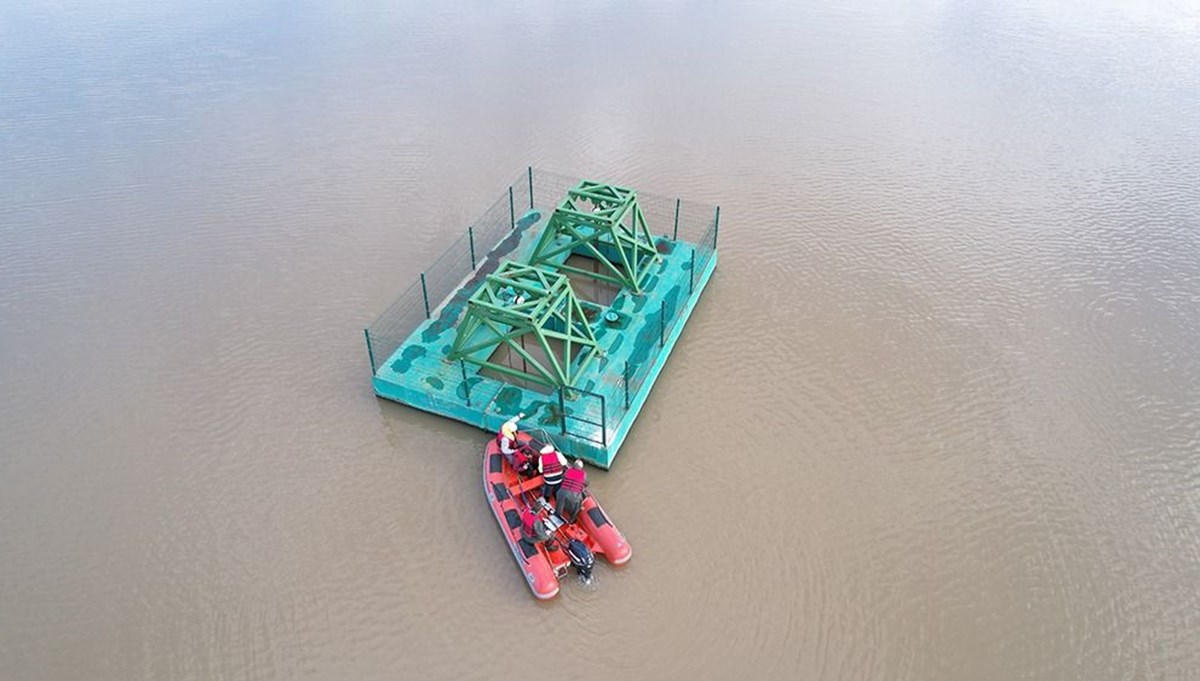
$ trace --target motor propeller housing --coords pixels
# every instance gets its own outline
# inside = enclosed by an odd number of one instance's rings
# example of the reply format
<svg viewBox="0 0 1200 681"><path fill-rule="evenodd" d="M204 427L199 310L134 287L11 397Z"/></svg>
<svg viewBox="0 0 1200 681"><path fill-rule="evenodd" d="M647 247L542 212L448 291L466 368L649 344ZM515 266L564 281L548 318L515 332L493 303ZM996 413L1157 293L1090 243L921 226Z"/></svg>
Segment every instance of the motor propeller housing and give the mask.
<svg viewBox="0 0 1200 681"><path fill-rule="evenodd" d="M582 579L586 581L590 580L592 571L594 566L594 555L588 547L582 542L577 539L571 539L568 543L566 548L569 559Z"/></svg>

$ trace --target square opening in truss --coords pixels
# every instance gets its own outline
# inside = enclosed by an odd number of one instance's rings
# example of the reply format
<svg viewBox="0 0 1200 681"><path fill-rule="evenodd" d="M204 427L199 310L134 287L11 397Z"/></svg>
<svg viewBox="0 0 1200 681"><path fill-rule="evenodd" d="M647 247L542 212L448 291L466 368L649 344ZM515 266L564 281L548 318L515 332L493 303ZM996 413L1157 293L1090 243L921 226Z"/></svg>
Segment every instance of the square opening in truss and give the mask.
<svg viewBox="0 0 1200 681"><path fill-rule="evenodd" d="M577 297L581 300L608 308L624 288L614 283L565 270L560 270L567 276ZM564 263L567 266L598 273L610 274L608 270L599 261L592 257L575 253L570 255ZM622 265L614 262L614 266L623 271Z"/></svg>
<svg viewBox="0 0 1200 681"><path fill-rule="evenodd" d="M501 365L520 373L532 377L527 379L488 367L481 368L480 375L515 385L521 388L545 394L552 394L555 389L533 378L542 378L528 360L506 344L499 344L486 361L494 364ZM517 344L532 358L544 366L550 366L550 361L533 333L527 333L517 338ZM563 355L563 344L561 340L550 338L547 342L552 352L560 359ZM569 361L572 365L579 356L580 346L573 346Z"/></svg>

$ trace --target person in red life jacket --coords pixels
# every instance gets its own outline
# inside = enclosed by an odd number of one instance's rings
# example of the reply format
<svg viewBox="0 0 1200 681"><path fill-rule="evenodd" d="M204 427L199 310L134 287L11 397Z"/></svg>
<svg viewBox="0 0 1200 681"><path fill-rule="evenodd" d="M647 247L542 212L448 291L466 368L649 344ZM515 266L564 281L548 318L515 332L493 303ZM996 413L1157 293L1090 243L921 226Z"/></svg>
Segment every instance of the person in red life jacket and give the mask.
<svg viewBox="0 0 1200 681"><path fill-rule="evenodd" d="M583 468L583 463L580 459L576 459L573 466L565 471L561 486L557 493L557 509L560 516L568 522L574 522L575 518L579 512L587 482L586 472Z"/></svg>
<svg viewBox="0 0 1200 681"><path fill-rule="evenodd" d="M541 449L538 461L538 471L543 477L542 497L548 502L552 500L562 482L567 463L562 454L555 449L553 445L547 444Z"/></svg>
<svg viewBox="0 0 1200 681"><path fill-rule="evenodd" d="M522 474L528 474L531 470L531 465L529 461L517 439L518 427L518 421L526 416L523 412L510 419L503 424L497 438L498 443L502 454L513 469Z"/></svg>
<svg viewBox="0 0 1200 681"><path fill-rule="evenodd" d="M521 516L522 526L522 534L521 541L533 547L540 543L545 542L549 537L549 532L544 523L528 506L523 512Z"/></svg>

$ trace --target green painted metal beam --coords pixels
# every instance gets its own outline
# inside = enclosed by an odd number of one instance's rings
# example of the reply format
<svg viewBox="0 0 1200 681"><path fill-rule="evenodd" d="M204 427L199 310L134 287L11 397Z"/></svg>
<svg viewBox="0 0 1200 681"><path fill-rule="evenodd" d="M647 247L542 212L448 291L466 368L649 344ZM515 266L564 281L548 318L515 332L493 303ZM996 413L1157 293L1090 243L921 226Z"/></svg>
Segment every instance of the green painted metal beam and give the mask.
<svg viewBox="0 0 1200 681"><path fill-rule="evenodd" d="M566 197L551 216L528 260L529 264L557 268L624 286L639 295L642 291L642 283L652 264L658 261L658 254L651 234L637 200L636 192L630 188L584 180L568 191ZM559 259L577 252L586 253L601 262L611 273L603 274L565 266ZM605 251L616 253L616 263L605 255Z"/></svg>
<svg viewBox="0 0 1200 681"><path fill-rule="evenodd" d="M464 318L459 325L448 359L452 361L463 361L491 369L506 375L530 380L554 387L572 386L581 371L598 351L596 338L565 275L529 264L507 261L485 279L468 301ZM522 371L490 360L491 356L502 346L522 359L529 371ZM528 335L545 357L538 359L517 341ZM577 349L583 359L577 364L573 356ZM551 341L562 345L556 350Z"/></svg>

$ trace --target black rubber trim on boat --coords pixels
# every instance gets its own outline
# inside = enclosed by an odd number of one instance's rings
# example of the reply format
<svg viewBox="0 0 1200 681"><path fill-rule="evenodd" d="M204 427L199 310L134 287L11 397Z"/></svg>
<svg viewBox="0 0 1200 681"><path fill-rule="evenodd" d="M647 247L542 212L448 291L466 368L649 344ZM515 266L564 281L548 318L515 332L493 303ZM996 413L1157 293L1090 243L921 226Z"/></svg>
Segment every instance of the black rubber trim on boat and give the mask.
<svg viewBox="0 0 1200 681"><path fill-rule="evenodd" d="M588 510L588 514L595 526L598 528L608 524L608 520L599 507L594 507Z"/></svg>
<svg viewBox="0 0 1200 681"><path fill-rule="evenodd" d="M501 472L503 460L501 454L491 454L489 460L489 473L497 473Z"/></svg>
<svg viewBox="0 0 1200 681"><path fill-rule="evenodd" d="M498 501L508 500L511 496L506 486L501 483L493 483L493 489L495 497Z"/></svg>
<svg viewBox="0 0 1200 681"><path fill-rule="evenodd" d="M523 539L518 541L518 543L525 558L530 558L537 554L536 546Z"/></svg>
<svg viewBox="0 0 1200 681"><path fill-rule="evenodd" d="M507 509L504 513L508 525L510 529L515 529L521 525L521 521L517 512L513 509Z"/></svg>

